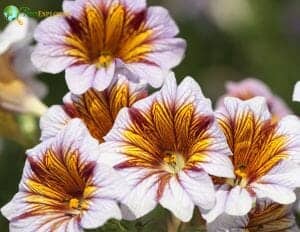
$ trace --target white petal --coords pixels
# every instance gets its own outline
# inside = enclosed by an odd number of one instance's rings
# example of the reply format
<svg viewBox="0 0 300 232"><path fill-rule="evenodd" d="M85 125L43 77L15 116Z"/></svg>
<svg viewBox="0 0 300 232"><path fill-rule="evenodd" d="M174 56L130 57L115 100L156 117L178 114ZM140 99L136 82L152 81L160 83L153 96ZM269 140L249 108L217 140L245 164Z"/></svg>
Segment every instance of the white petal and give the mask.
<svg viewBox="0 0 300 232"><path fill-rule="evenodd" d="M113 80L115 72L115 64L114 62L110 64L109 67L105 68L100 68L96 70L96 73L95 78L92 85L96 90L101 91L105 90L111 83Z"/></svg>
<svg viewBox="0 0 300 232"><path fill-rule="evenodd" d="M215 193L213 184L211 179L208 175L208 174L202 171L201 172L189 171L187 172L180 172L179 177L180 183L184 189L184 190L190 197L194 203L196 205L202 208L207 209L211 209L215 204Z"/></svg>
<svg viewBox="0 0 300 232"><path fill-rule="evenodd" d="M123 200L124 205L122 207L123 218L129 220L133 220L141 217L145 215L151 211L156 207L157 203L157 189L158 191L157 176L152 174L149 178L144 178L150 174L145 170L134 168L129 169L120 171L122 175L126 180L130 187L130 191Z"/></svg>
<svg viewBox="0 0 300 232"><path fill-rule="evenodd" d="M84 64L80 65L75 65L70 67L66 69L65 76L68 87L72 93L77 94L82 94L92 87L94 79L96 75L96 67L93 65Z"/></svg>
<svg viewBox="0 0 300 232"><path fill-rule="evenodd" d="M0 55L4 53L10 48L17 43L27 41L32 39L31 31L35 24L36 24L34 20L22 14L21 13L18 20L14 20L9 23L0 35ZM21 20L22 24L19 23Z"/></svg>
<svg viewBox="0 0 300 232"><path fill-rule="evenodd" d="M50 107L46 113L42 116L40 120L41 136L41 140L43 141L56 136L67 124L71 119L69 115L65 112L62 106L56 105L51 107Z"/></svg>
<svg viewBox="0 0 300 232"><path fill-rule="evenodd" d="M258 198L268 198L278 203L283 204L290 204L296 201L296 196L292 189L281 185L273 184L263 184L255 183L251 185Z"/></svg>
<svg viewBox="0 0 300 232"><path fill-rule="evenodd" d="M113 218L119 220L121 220L121 212L116 202L108 199L104 199L98 198L99 199L94 199L90 201L89 206L89 208L83 215L81 222L82 227L86 229L93 229L101 226L108 220Z"/></svg>
<svg viewBox="0 0 300 232"><path fill-rule="evenodd" d="M300 81L298 81L295 85L293 95L293 101L298 101L299 103L300 99Z"/></svg>
<svg viewBox="0 0 300 232"><path fill-rule="evenodd" d="M246 216L242 216L236 217L238 216L233 216L225 214L223 214L216 219L216 220L211 223L210 222L207 226L207 231L210 232L244 232L247 230L243 229L247 226L248 222L248 217Z"/></svg>
<svg viewBox="0 0 300 232"><path fill-rule="evenodd" d="M132 75L137 76L133 79L138 79L146 82L150 84L152 87L157 88L161 87L165 78L168 74L169 70L164 70L160 67L156 65L141 63L134 63L130 64L126 64L126 68L130 71Z"/></svg>
<svg viewBox="0 0 300 232"><path fill-rule="evenodd" d="M299 118L295 116L289 115L280 120L276 131L276 136L282 136L285 138L286 142L284 145L284 150L285 148L284 154L289 155L292 160L299 164L300 164L300 155L299 157L300 149L300 122Z"/></svg>
<svg viewBox="0 0 300 232"><path fill-rule="evenodd" d="M102 163L101 157L98 161L98 164L94 172L93 183L100 188L93 193L93 197L101 199L106 199L120 201L126 196L129 190L129 188L125 178L124 178L114 169Z"/></svg>
<svg viewBox="0 0 300 232"><path fill-rule="evenodd" d="M222 177L233 178L235 177L233 165L230 158L227 156L219 154L221 153L212 152L208 152L208 156L206 157L206 161L200 164L199 166L200 166L208 173L215 176Z"/></svg>
<svg viewBox="0 0 300 232"><path fill-rule="evenodd" d="M153 50L149 53L146 55L145 59L149 61L159 65L165 69L170 69L176 66L181 62L184 57L185 52L186 48L186 41L182 39L178 38L167 38L165 39L161 39L153 41Z"/></svg>
<svg viewBox="0 0 300 232"><path fill-rule="evenodd" d="M229 186L224 185L217 190L216 195L216 202L215 207L208 211L199 210L202 212L202 217L209 223L213 222L216 218L225 212L225 208L229 192L228 187Z"/></svg>
<svg viewBox="0 0 300 232"><path fill-rule="evenodd" d="M155 39L168 38L176 36L178 34L179 30L176 24L172 18L170 16L168 10L162 7L156 6L152 7L148 7L147 14L146 25L154 31L153 36Z"/></svg>
<svg viewBox="0 0 300 232"><path fill-rule="evenodd" d="M123 5L124 3L126 7L133 11L139 12L140 11L141 11L146 8L146 0L138 0L140 1L132 0L123 0Z"/></svg>
<svg viewBox="0 0 300 232"><path fill-rule="evenodd" d="M161 205L169 210L179 219L184 222L186 222L190 221L193 215L194 204L191 199L190 197L179 183L177 178L172 176L168 183L165 187L164 191L160 200L159 201Z"/></svg>
<svg viewBox="0 0 300 232"><path fill-rule="evenodd" d="M253 112L256 118L263 121L271 118L271 115L268 109L267 102L266 104L266 99L262 97L255 97L245 101L243 101L237 98L231 97L226 97L224 100L224 104L226 111L227 111L230 118L235 118L237 114L238 115L242 114L246 112Z"/></svg>
<svg viewBox="0 0 300 232"><path fill-rule="evenodd" d="M35 48L31 56L31 60L32 62L38 70L45 72L51 73L53 74L62 72L64 70L71 65L76 61L74 57L71 57L65 56L65 48L61 45L46 45L39 43Z"/></svg>
<svg viewBox="0 0 300 232"><path fill-rule="evenodd" d="M225 212L230 215L237 216L241 216L245 215L251 210L252 206L252 199L249 193L245 189L238 186L237 186L230 190L227 199Z"/></svg>
<svg viewBox="0 0 300 232"><path fill-rule="evenodd" d="M300 177L299 179L300 173L300 166L296 163L290 160L284 160L271 169L267 174L260 178L260 179L256 182L264 184L262 183L274 184L283 186L287 187L291 189L296 189L294 188L300 187Z"/></svg>

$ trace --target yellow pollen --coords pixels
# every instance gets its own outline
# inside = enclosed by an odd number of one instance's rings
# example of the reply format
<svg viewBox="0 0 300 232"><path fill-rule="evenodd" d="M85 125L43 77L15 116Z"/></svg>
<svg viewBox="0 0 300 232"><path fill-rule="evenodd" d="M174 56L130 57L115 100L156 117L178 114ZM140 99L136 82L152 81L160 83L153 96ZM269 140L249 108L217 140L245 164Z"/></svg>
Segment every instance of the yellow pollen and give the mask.
<svg viewBox="0 0 300 232"><path fill-rule="evenodd" d="M81 208L81 204L80 200L76 198L72 198L69 202L69 207L72 209L80 209Z"/></svg>
<svg viewBox="0 0 300 232"><path fill-rule="evenodd" d="M237 178L235 182L235 185L240 185L242 187L246 187L248 182L247 177L247 173L245 171L246 167L244 165L240 165L238 169L234 171L236 172L235 173L237 177Z"/></svg>
<svg viewBox="0 0 300 232"><path fill-rule="evenodd" d="M97 61L96 65L98 68L101 67L105 67L105 68L109 66L111 63L113 59L113 58L110 52L102 52L100 56Z"/></svg>
<svg viewBox="0 0 300 232"><path fill-rule="evenodd" d="M163 168L167 171L173 174L175 174L177 173L184 168L185 164L184 157L179 153L167 151L164 155L165 155L163 159L164 165L163 163Z"/></svg>

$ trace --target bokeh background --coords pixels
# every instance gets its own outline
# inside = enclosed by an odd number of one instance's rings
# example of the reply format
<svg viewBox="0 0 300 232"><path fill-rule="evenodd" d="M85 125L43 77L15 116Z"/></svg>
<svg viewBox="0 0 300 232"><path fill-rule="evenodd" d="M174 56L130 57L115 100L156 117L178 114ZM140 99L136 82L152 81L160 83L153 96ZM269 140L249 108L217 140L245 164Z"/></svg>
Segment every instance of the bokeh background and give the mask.
<svg viewBox="0 0 300 232"><path fill-rule="evenodd" d="M239 80L249 77L254 77L262 80L277 94L283 98L296 114L300 114L300 104L292 103L291 99L294 84L300 77L300 0L280 0L272 1L250 0L148 0L149 5L162 5L168 8L180 27L180 36L186 38L188 45L186 56L182 64L175 69L177 76L179 80L188 75L193 76L200 84L204 93L214 101L225 91L224 84L230 80ZM25 150L36 144L39 136L38 119L28 115L18 115L0 111L0 206L6 203L17 190L25 158ZM0 30L4 28L7 23L2 13L4 6L13 5L20 7L28 7L33 11L61 11L61 1L49 0L28 0L24 1L14 0L0 0ZM62 73L58 75L41 74L36 77L43 81L49 88L49 92L44 101L47 105L60 104L62 98L67 91ZM7 221L0 215L0 232L8 231Z"/></svg>

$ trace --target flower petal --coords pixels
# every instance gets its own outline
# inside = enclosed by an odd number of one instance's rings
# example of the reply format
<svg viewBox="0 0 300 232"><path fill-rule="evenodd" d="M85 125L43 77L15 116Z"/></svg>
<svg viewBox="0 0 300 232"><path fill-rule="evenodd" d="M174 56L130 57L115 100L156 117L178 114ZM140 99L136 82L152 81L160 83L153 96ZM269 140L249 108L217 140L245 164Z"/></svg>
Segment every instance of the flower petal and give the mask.
<svg viewBox="0 0 300 232"><path fill-rule="evenodd" d="M95 77L92 85L96 90L101 91L105 90L111 83L113 80L115 72L115 64L114 62L110 64L109 67L105 68L98 68L96 71Z"/></svg>
<svg viewBox="0 0 300 232"><path fill-rule="evenodd" d="M202 217L209 223L213 222L214 220L225 212L226 203L228 196L229 193L228 186L224 185L220 187L219 188L216 192L216 203L214 207L210 210L209 211L205 211L201 209L200 210L202 213Z"/></svg>
<svg viewBox="0 0 300 232"><path fill-rule="evenodd" d="M211 209L215 204L215 193L212 181L208 174L202 171L200 172L190 171L186 171L188 172L181 172L179 175L179 179L180 183L184 190L189 196L192 200L194 204L204 209Z"/></svg>
<svg viewBox="0 0 300 232"><path fill-rule="evenodd" d="M130 188L129 192L121 202L125 205L121 206L123 218L129 220L134 220L141 217L145 215L151 211L156 207L157 203L157 199L156 199L158 187L157 180L157 175L149 175L147 171L135 168L130 168L132 169L122 170L122 175L128 183Z"/></svg>
<svg viewBox="0 0 300 232"><path fill-rule="evenodd" d="M232 189L231 189L228 195L225 212L230 215L237 216L241 216L245 215L251 210L252 206L252 199L249 193L245 189L240 187L241 186L236 186Z"/></svg>
<svg viewBox="0 0 300 232"><path fill-rule="evenodd" d="M66 71L65 76L68 87L72 93L77 94L82 94L92 87L96 74L96 67L85 64L81 64L83 65L72 66L66 69Z"/></svg>
<svg viewBox="0 0 300 232"><path fill-rule="evenodd" d="M113 219L121 220L121 212L116 202L108 199L104 199L98 198L100 199L95 199L90 201L89 210L83 216L81 222L82 227L88 229L92 229L97 228L101 226L107 221L110 219L115 218Z"/></svg>
<svg viewBox="0 0 300 232"><path fill-rule="evenodd" d="M194 204L193 203L190 197L184 190L182 184L181 186L176 178L177 177L171 177L168 184L165 187L164 191L160 200L159 201L161 205L169 210L179 219L184 222L186 222L190 221L193 215Z"/></svg>
<svg viewBox="0 0 300 232"><path fill-rule="evenodd" d="M298 81L295 85L293 95L293 101L300 101L300 81Z"/></svg>
<svg viewBox="0 0 300 232"><path fill-rule="evenodd" d="M66 113L62 107L58 105L57 105L50 107L46 113L42 116L40 120L41 136L41 140L43 141L56 136L67 124L71 119Z"/></svg>

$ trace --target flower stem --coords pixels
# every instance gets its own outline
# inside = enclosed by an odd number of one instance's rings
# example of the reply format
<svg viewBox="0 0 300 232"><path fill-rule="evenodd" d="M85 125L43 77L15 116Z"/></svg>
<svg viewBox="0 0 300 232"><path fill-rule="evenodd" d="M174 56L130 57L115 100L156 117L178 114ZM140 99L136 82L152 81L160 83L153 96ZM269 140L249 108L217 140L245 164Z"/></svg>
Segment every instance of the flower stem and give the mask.
<svg viewBox="0 0 300 232"><path fill-rule="evenodd" d="M170 232L178 232L182 222L172 214L171 218L168 220L167 225L167 231Z"/></svg>

